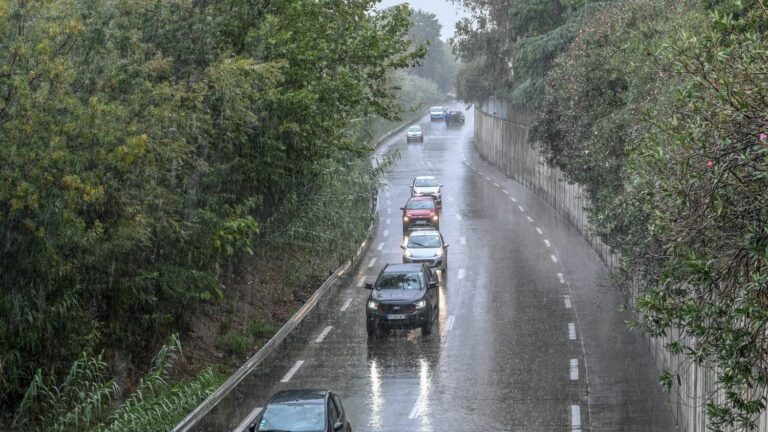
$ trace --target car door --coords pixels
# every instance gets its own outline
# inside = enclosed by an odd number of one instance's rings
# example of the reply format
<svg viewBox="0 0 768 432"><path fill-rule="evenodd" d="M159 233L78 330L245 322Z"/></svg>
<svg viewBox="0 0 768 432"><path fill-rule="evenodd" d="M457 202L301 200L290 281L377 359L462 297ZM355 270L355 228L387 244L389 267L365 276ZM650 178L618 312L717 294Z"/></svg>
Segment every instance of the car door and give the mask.
<svg viewBox="0 0 768 432"><path fill-rule="evenodd" d="M425 266L424 268L424 272L426 276L427 285L427 297L433 309L436 307L438 302L439 288L434 288L432 289L428 288L430 284L434 283L437 284L437 280L435 275L433 273L429 268Z"/></svg>

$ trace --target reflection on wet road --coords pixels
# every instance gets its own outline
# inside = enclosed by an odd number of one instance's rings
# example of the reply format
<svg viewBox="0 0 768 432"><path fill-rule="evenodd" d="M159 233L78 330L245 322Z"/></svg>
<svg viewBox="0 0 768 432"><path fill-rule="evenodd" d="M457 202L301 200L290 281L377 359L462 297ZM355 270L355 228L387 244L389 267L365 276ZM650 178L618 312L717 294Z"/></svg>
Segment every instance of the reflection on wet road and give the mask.
<svg viewBox="0 0 768 432"><path fill-rule="evenodd" d="M341 395L353 428L358 431L672 431L674 424L642 338L627 331L623 323L629 316L617 310L622 298L607 284L604 266L583 239L545 203L480 160L472 150L472 113L467 111L467 124L461 129L422 118L425 142L406 144L403 132L394 136L388 146L399 151L400 158L384 178L379 198L379 224L371 245L357 272L327 297L274 358L257 370L197 428L202 431L233 431L275 391L285 388L331 388ZM386 263L401 262L400 209L409 195L408 185L416 175L436 175L444 185L441 230L449 247L448 273L440 285L440 314L438 326L430 336L422 336L420 330L384 332L369 340L365 330L365 280L372 281Z"/></svg>

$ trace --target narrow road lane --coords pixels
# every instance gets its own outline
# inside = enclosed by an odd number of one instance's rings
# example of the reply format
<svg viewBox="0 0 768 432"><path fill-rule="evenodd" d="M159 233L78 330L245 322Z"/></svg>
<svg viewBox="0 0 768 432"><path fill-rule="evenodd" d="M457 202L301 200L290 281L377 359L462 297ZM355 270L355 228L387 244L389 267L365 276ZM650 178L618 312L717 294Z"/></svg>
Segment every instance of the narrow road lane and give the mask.
<svg viewBox="0 0 768 432"><path fill-rule="evenodd" d="M235 431L247 416L263 404L272 392L285 388L332 388L341 395L351 422L356 431L674 431L674 424L642 338L627 331L623 321L631 317L619 310L620 296L608 285L604 266L577 231L540 199L480 160L472 149L472 113L466 111L467 123L462 129L424 118L425 142L405 144L404 133L394 136L389 146L398 150L400 157L386 177L379 198L379 225L366 257L348 284L330 297L319 318L305 324L280 356L261 368L238 389L237 396L214 410L197 429L203 431ZM445 185L440 229L449 245L448 277L440 286L441 301L439 327L431 336L422 336L420 331L394 331L369 340L365 331L365 280L372 281L386 263L401 261L402 228L399 207L405 203L413 176L435 174Z"/></svg>

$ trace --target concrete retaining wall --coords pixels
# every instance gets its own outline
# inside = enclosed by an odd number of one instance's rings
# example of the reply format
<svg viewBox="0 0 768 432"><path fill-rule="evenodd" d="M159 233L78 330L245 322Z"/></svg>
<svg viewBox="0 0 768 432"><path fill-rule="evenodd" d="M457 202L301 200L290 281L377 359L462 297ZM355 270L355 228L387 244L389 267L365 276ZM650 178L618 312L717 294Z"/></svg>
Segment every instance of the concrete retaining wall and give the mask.
<svg viewBox="0 0 768 432"><path fill-rule="evenodd" d="M619 264L619 257L610 251L592 231L586 213L588 203L580 185L566 182L561 170L549 166L539 151L532 147L528 137L531 114L528 110L516 108L495 100L491 100L480 106L476 106L474 122L475 128L474 145L480 156L500 171L533 191L576 227L611 270ZM670 354L664 347L672 338L648 338L649 349L659 370L677 371L682 381L671 390L670 399L679 430L690 432L706 432L706 396L722 399L722 394L717 392L716 374L712 369L691 364L683 356ZM768 415L764 412L758 422L758 432L768 432Z"/></svg>

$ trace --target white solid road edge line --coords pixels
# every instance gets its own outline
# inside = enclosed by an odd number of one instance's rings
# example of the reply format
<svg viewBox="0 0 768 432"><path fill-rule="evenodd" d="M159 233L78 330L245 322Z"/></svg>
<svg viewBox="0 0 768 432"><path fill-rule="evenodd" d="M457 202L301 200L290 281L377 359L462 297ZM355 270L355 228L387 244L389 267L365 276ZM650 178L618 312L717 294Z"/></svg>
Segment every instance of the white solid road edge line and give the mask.
<svg viewBox="0 0 768 432"><path fill-rule="evenodd" d="M231 431L234 432L244 432L253 420L259 415L262 410L262 407L256 407L245 418L236 428Z"/></svg>
<svg viewBox="0 0 768 432"><path fill-rule="evenodd" d="M290 381L291 379L304 363L304 361L302 360L298 360L294 365L285 375L281 380L282 383L286 383Z"/></svg>
<svg viewBox="0 0 768 432"><path fill-rule="evenodd" d="M578 359L571 359L570 362L570 379L573 380L578 380L579 376Z"/></svg>
<svg viewBox="0 0 768 432"><path fill-rule="evenodd" d="M571 422L572 432L581 432L581 420L580 405L570 405Z"/></svg>
<svg viewBox="0 0 768 432"><path fill-rule="evenodd" d="M316 339L315 342L317 343L321 343L330 332L333 328L333 326L327 326L320 334Z"/></svg>
<svg viewBox="0 0 768 432"><path fill-rule="evenodd" d="M455 321L455 315L450 315L450 316L447 323L448 331L451 331L453 328Z"/></svg>
<svg viewBox="0 0 768 432"><path fill-rule="evenodd" d="M569 339L574 340L576 339L576 328L574 323L568 323L568 329Z"/></svg>
<svg viewBox="0 0 768 432"><path fill-rule="evenodd" d="M342 312L346 311L349 307L351 304L353 300L352 298L348 298L342 306L340 310Z"/></svg>
<svg viewBox="0 0 768 432"><path fill-rule="evenodd" d="M565 307L566 309L570 309L572 308L572 304L570 295L565 295L564 298Z"/></svg>

